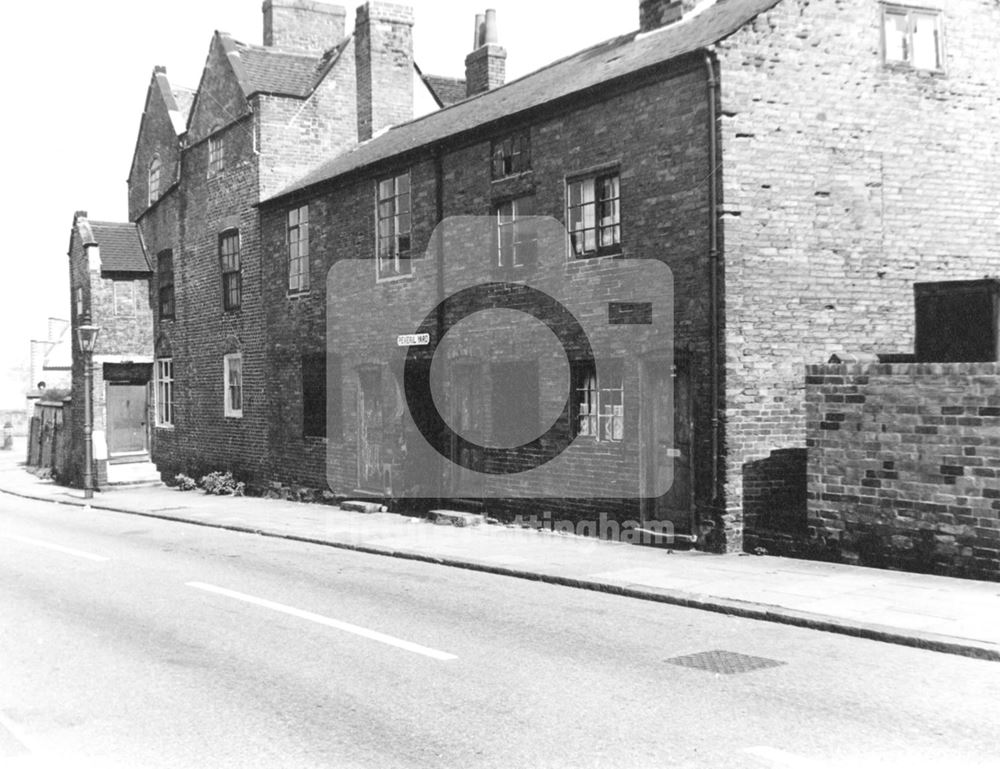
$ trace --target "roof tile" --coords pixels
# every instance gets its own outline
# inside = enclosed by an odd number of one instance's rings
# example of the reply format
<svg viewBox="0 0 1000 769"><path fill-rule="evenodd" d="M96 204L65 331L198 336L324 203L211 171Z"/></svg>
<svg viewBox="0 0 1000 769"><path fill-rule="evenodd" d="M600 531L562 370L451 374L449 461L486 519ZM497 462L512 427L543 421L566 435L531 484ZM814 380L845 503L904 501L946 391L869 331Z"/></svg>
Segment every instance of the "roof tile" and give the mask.
<svg viewBox="0 0 1000 769"><path fill-rule="evenodd" d="M137 226L131 223L104 222L90 220L89 224L93 239L100 248L102 272L126 272L149 273L151 269L141 242Z"/></svg>
<svg viewBox="0 0 1000 769"><path fill-rule="evenodd" d="M444 140L449 137L579 92L614 79L630 76L643 69L663 63L706 47L732 34L758 15L776 5L781 0L720 0L680 22L646 33L634 32L593 46L503 86L477 95L410 122L395 127L347 152L325 162L268 200L274 200L399 154Z"/></svg>

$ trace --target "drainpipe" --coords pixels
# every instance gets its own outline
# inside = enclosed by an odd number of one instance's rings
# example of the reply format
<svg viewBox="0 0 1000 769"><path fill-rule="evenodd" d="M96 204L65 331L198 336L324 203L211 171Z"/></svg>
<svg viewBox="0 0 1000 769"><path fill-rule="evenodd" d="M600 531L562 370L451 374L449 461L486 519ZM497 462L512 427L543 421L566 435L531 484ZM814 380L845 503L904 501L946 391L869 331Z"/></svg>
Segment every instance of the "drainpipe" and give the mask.
<svg viewBox="0 0 1000 769"><path fill-rule="evenodd" d="M443 250L444 240L440 227L444 217L444 148L440 145L436 145L433 150L433 160L435 183L435 233L436 243L430 245L435 248L436 268L436 292L437 310L435 338L439 342L444 332L445 319L442 305L445 298L445 262ZM439 507L443 505L444 485L443 472L438 472L436 480L437 503ZM438 467L444 467L438 459ZM429 367L432 361L428 361Z"/></svg>
<svg viewBox="0 0 1000 769"><path fill-rule="evenodd" d="M717 113L716 104L718 95L719 83L716 78L711 53L706 50L704 56L707 76L709 127L709 214L710 236L709 259L711 388L712 493L711 500L714 505L719 499L720 422L719 413L720 382L721 378L719 357L720 351L720 334L719 258L718 203L718 187L717 164L718 158Z"/></svg>

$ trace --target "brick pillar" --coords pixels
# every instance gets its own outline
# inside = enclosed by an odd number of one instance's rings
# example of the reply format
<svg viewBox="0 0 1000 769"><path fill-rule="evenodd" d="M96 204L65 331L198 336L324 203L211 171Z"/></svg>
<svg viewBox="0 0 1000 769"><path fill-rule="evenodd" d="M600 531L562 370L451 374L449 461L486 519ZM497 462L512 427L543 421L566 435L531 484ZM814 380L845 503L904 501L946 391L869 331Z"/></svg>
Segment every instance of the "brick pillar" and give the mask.
<svg viewBox="0 0 1000 769"><path fill-rule="evenodd" d="M263 4L263 45L289 50L317 52L324 51L336 45L344 38L346 11L343 7L307 0L266 0Z"/></svg>
<svg viewBox="0 0 1000 769"><path fill-rule="evenodd" d="M358 140L365 141L385 128L411 120L413 116L413 76L412 29L414 21L412 7L374 1L358 7L355 30Z"/></svg>

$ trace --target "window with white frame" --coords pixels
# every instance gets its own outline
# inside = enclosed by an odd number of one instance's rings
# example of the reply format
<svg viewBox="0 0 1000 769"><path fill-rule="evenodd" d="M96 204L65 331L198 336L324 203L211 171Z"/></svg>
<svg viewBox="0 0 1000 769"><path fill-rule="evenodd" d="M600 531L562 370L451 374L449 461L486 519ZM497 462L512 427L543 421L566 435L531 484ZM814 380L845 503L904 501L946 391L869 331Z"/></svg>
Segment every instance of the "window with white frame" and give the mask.
<svg viewBox="0 0 1000 769"><path fill-rule="evenodd" d="M907 66L917 69L932 71L941 71L944 67L941 15L940 11L893 5L883 5L883 47L885 64Z"/></svg>
<svg viewBox="0 0 1000 769"><path fill-rule="evenodd" d="M159 198L160 190L161 160L159 154L154 154L150 162L148 170L148 204L152 204Z"/></svg>
<svg viewBox="0 0 1000 769"><path fill-rule="evenodd" d="M409 171L399 175L380 180L377 186L377 279L383 279L409 275L411 271L410 259L411 237L411 209L410 178Z"/></svg>
<svg viewBox="0 0 1000 769"><path fill-rule="evenodd" d="M223 308L226 312L239 310L241 306L242 290L239 230L227 230L219 235L219 254L221 271L223 295Z"/></svg>
<svg viewBox="0 0 1000 769"><path fill-rule="evenodd" d="M174 380L173 375L173 362L171 358L160 358L156 360L155 377L155 392L156 424L160 427L173 427L174 404L173 395Z"/></svg>
<svg viewBox="0 0 1000 769"><path fill-rule="evenodd" d="M208 142L208 176L214 176L225 170L225 146L222 134L216 133L209 137Z"/></svg>
<svg viewBox="0 0 1000 769"><path fill-rule="evenodd" d="M621 251L620 180L618 171L568 180L567 185L567 224L573 255L577 257L586 257L617 253Z"/></svg>
<svg viewBox="0 0 1000 769"><path fill-rule="evenodd" d="M602 379L598 380L597 369L593 363L574 364L572 368L573 386L573 436L590 436L600 441L622 441L624 430L624 389L621 363L609 362L602 366Z"/></svg>
<svg viewBox="0 0 1000 769"><path fill-rule="evenodd" d="M309 239L308 235L309 221L309 211L308 204L288 211L287 226L288 277L288 293L299 293L308 291L310 287L309 262Z"/></svg>
<svg viewBox="0 0 1000 769"><path fill-rule="evenodd" d="M500 203L496 208L497 224L497 250L496 265L500 267L516 267L535 263L537 258L537 234L535 222L532 218L535 213L535 196L525 196Z"/></svg>
<svg viewBox="0 0 1000 769"><path fill-rule="evenodd" d="M240 418L243 414L243 388L242 365L242 353L224 355L224 416L229 417Z"/></svg>

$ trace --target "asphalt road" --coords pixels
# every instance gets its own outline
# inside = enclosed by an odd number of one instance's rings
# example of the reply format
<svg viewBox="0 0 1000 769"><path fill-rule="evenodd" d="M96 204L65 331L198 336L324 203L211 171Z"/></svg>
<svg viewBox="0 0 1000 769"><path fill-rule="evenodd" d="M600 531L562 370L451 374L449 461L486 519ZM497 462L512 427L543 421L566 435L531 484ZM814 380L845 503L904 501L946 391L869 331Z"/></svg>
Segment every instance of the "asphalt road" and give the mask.
<svg viewBox="0 0 1000 769"><path fill-rule="evenodd" d="M0 767L198 767L629 767L997 767L1000 751L1000 664L515 579L139 517L0 497Z"/></svg>

